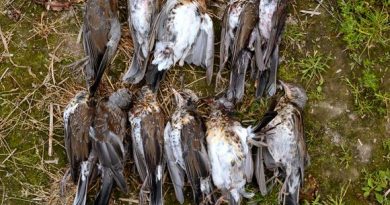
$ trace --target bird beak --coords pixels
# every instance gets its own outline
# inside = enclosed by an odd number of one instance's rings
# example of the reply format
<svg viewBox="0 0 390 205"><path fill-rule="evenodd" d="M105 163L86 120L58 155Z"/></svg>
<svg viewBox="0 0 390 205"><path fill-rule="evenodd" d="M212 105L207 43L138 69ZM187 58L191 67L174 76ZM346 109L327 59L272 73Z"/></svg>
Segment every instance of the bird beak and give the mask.
<svg viewBox="0 0 390 205"><path fill-rule="evenodd" d="M172 87L172 91L174 95L177 107L178 106L179 106L183 105L184 101L184 100L180 93L173 88Z"/></svg>
<svg viewBox="0 0 390 205"><path fill-rule="evenodd" d="M283 81L279 80L279 82L281 85L284 91L288 98L289 97L291 96L291 92L289 86L285 83Z"/></svg>

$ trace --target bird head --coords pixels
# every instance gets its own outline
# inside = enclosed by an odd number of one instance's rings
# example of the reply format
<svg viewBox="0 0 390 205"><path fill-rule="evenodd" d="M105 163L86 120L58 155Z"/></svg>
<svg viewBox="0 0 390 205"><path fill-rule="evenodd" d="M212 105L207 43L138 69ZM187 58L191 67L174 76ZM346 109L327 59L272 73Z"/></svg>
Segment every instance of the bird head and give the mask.
<svg viewBox="0 0 390 205"><path fill-rule="evenodd" d="M207 98L202 98L201 100L213 110L215 111L220 110L218 111L230 112L233 110L234 106L235 105L226 98L224 97L217 98L211 97Z"/></svg>
<svg viewBox="0 0 390 205"><path fill-rule="evenodd" d="M130 93L128 89L124 88L122 88L111 94L110 98L109 96L109 101L116 105L120 108L124 110L126 110L130 109L131 102L132 98L132 94Z"/></svg>
<svg viewBox="0 0 390 205"><path fill-rule="evenodd" d="M180 92L179 92L172 88L173 93L175 98L176 105L179 107L187 106L191 106L198 102L199 98L198 97L193 91L189 89L185 89Z"/></svg>
<svg viewBox="0 0 390 205"><path fill-rule="evenodd" d="M285 95L289 101L295 104L302 109L303 109L308 99L306 92L301 86L288 83L284 83L283 81L279 81L285 93Z"/></svg>

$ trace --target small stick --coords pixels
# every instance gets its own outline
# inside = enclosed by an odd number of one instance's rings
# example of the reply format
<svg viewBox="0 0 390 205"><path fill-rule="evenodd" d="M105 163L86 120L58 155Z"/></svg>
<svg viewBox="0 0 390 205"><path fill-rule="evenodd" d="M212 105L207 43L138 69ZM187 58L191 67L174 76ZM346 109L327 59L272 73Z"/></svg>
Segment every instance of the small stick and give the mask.
<svg viewBox="0 0 390 205"><path fill-rule="evenodd" d="M77 39L76 43L79 44L80 44L83 32L83 24L80 28L77 38Z"/></svg>
<svg viewBox="0 0 390 205"><path fill-rule="evenodd" d="M139 200L135 199L128 198L130 199L124 198L119 198L119 201L128 202L131 204L138 204L139 202Z"/></svg>
<svg viewBox="0 0 390 205"><path fill-rule="evenodd" d="M320 0L318 3L318 4L313 11L316 12L317 12L323 1L324 0ZM311 16L312 18L314 14L311 14Z"/></svg>
<svg viewBox="0 0 390 205"><path fill-rule="evenodd" d="M58 164L59 159L57 158L53 159L55 160L45 160L44 163L49 164Z"/></svg>
<svg viewBox="0 0 390 205"><path fill-rule="evenodd" d="M54 104L50 103L50 110L49 127L49 139L48 154L51 158L52 154L52 149L53 133L53 127L54 129L53 122L53 105Z"/></svg>
<svg viewBox="0 0 390 205"><path fill-rule="evenodd" d="M300 12L306 14L310 14L311 16L316 15L320 15L321 13L320 12L312 11L304 10L300 10Z"/></svg>
<svg viewBox="0 0 390 205"><path fill-rule="evenodd" d="M5 162L14 154L17 149L15 148L2 162L1 164L4 165Z"/></svg>

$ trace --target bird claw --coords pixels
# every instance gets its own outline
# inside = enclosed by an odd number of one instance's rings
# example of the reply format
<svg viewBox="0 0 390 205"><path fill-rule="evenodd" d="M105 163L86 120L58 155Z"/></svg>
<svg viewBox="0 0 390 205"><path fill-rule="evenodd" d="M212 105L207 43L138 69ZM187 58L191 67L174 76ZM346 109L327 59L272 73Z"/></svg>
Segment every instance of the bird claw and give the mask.
<svg viewBox="0 0 390 205"><path fill-rule="evenodd" d="M226 202L225 198L226 197L222 196L216 201L215 205L220 205L224 202Z"/></svg>
<svg viewBox="0 0 390 205"><path fill-rule="evenodd" d="M67 178L70 176L70 168L68 168L65 173L60 183L60 195L61 197L65 197L66 187Z"/></svg>
<svg viewBox="0 0 390 205"><path fill-rule="evenodd" d="M253 139L249 139L248 141L249 143L258 147L267 147L268 145L268 144L261 141L257 141Z"/></svg>

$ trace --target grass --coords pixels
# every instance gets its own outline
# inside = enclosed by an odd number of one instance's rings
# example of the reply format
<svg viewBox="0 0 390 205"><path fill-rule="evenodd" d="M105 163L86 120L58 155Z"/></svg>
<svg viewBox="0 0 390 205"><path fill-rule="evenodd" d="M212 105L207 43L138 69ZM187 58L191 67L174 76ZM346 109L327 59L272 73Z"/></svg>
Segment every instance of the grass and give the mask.
<svg viewBox="0 0 390 205"><path fill-rule="evenodd" d="M354 97L354 102L356 109L360 115L369 115L378 114L382 116L388 115L388 95L385 89L380 86L380 82L384 77L385 70L377 70L383 65L388 65L390 58L388 53L390 40L390 23L389 14L387 11L389 4L389 0L381 1L372 0L366 1L358 0L354 1L346 0L340 0L338 4L340 9L342 18L340 30L349 50L349 56L354 61L351 65L351 68L362 72L355 72L355 79L347 79L346 82L350 88L350 91Z"/></svg>
<svg viewBox="0 0 390 205"><path fill-rule="evenodd" d="M296 65L300 67L302 79L307 81L307 87L313 80L318 84L323 83L324 80L322 74L325 73L329 66L327 63L330 58L329 56L326 57L321 54L316 50L312 53L314 54L307 53L305 57L298 62Z"/></svg>
<svg viewBox="0 0 390 205"><path fill-rule="evenodd" d="M350 182L348 182L348 183L342 186L339 194L334 196L331 195L329 196L324 200L322 200L320 196L318 196L311 202L309 202L305 201L304 205L345 205L347 204L347 200L345 199L346 195L347 192L350 185Z"/></svg>
<svg viewBox="0 0 390 205"><path fill-rule="evenodd" d="M373 173L366 173L365 179L366 177L365 186L361 189L364 193L364 197L374 197L377 202L381 204L386 204L386 205L390 204L390 199L388 199L389 190L390 178L390 169L385 169L387 170L380 170Z"/></svg>
<svg viewBox="0 0 390 205"><path fill-rule="evenodd" d="M388 45L389 41L389 37L388 32L390 31L389 16L388 10L389 2L388 0L363 0L340 0L339 5L341 10L341 14L343 19L340 30L343 34L343 38L347 43L347 47L352 50L370 50L371 48Z"/></svg>
<svg viewBox="0 0 390 205"><path fill-rule="evenodd" d="M347 148L343 145L341 145L341 155L339 159L341 165L344 165L345 169L348 169L350 167L350 163L351 163L353 158L351 152L352 151L348 148Z"/></svg>
<svg viewBox="0 0 390 205"><path fill-rule="evenodd" d="M345 81L349 87L349 89L354 99L354 104L358 113L363 116L364 115L371 115L378 114L381 116L386 116L388 113L389 98L389 94L380 88L380 80L370 67L366 67L366 68L363 72L362 76L358 78L356 83L353 83L350 79L345 79Z"/></svg>
<svg viewBox="0 0 390 205"><path fill-rule="evenodd" d="M267 205L273 205L278 203L278 197L279 193L278 190L279 190L281 186L280 185L276 185L267 196L263 196L258 192L256 193L254 197L248 200L247 204L250 205L262 204Z"/></svg>

